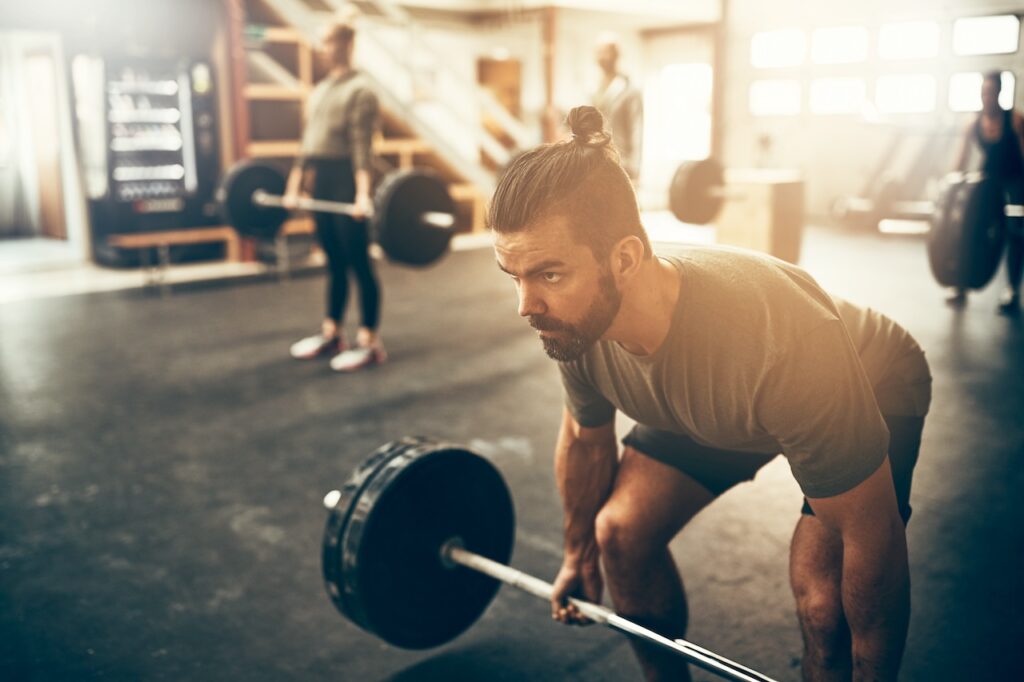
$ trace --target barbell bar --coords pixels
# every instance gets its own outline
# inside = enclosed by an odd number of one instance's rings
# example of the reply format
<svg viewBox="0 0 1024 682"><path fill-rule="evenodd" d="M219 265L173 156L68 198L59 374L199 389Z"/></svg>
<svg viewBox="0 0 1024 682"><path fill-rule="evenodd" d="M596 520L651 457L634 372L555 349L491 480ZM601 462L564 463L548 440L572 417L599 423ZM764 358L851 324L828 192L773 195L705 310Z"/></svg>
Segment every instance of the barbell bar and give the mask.
<svg viewBox="0 0 1024 682"><path fill-rule="evenodd" d="M550 602L552 585L509 566L515 532L513 500L501 474L487 459L465 448L420 437L395 440L376 450L357 467L343 486L323 497L328 513L322 550L322 567L326 590L339 611L358 626L398 647L420 649L447 643L467 630L483 613L503 583ZM572 599L572 603L589 619L682 656L688 661L726 679L747 682L771 682L769 677L684 640L672 640L647 629L598 604Z"/></svg>
<svg viewBox="0 0 1024 682"><path fill-rule="evenodd" d="M683 639L670 639L623 617L604 606L569 597L570 602L588 619L622 633L648 641L660 647L681 655L689 661L724 678L741 682L774 682L771 678ZM469 551L462 547L460 539L454 538L442 545L440 560L477 571L546 601L550 602L553 595L553 585L536 577Z"/></svg>
<svg viewBox="0 0 1024 682"><path fill-rule="evenodd" d="M307 197L298 195L295 199L295 208L299 210L347 215L353 215L357 212L355 204ZM434 211L427 211L420 214L420 218L424 224L435 228L449 230L454 228L455 216L450 213ZM264 190L258 189L252 193L252 200L254 204L265 207L290 208L286 204L283 196L271 194ZM374 215L372 209L364 215L368 219L372 219Z"/></svg>

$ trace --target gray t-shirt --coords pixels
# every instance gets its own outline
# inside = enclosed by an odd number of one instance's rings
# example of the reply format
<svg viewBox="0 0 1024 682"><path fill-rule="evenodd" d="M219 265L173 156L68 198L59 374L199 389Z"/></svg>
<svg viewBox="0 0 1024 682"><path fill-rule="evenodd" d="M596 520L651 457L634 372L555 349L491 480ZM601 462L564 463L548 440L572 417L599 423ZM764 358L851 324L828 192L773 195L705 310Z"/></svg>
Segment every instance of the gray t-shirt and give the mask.
<svg viewBox="0 0 1024 682"><path fill-rule="evenodd" d="M353 170L370 170L372 159L372 142L379 120L379 104L377 96L368 86L364 77L357 71L351 71L340 78L329 76L318 83L310 94L306 108L306 120L299 154L304 158L334 159L351 157Z"/></svg>
<svg viewBox="0 0 1024 682"><path fill-rule="evenodd" d="M610 422L616 409L645 426L683 434L710 448L756 453L784 453L805 496L828 497L847 491L871 475L887 454L888 433L882 414L924 416L930 399L930 375L921 349L907 332L880 313L828 296L803 269L769 256L723 247L690 247L668 260L680 271L680 292L666 340L652 355L638 356L625 351L617 342L599 341L577 361L559 363L569 410L581 425L592 427Z"/></svg>

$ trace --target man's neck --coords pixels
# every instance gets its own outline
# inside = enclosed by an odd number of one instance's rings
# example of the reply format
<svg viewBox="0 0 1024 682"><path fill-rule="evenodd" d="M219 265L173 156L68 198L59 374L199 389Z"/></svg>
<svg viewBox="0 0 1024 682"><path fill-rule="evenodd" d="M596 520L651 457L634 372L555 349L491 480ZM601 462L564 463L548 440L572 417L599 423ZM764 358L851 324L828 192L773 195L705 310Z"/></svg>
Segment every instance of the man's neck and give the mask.
<svg viewBox="0 0 1024 682"><path fill-rule="evenodd" d="M680 278L678 270L669 262L656 257L649 261L645 261L641 271L623 292L622 303L618 314L603 338L616 341L628 352L638 355L650 355L657 351L667 338L680 293Z"/></svg>

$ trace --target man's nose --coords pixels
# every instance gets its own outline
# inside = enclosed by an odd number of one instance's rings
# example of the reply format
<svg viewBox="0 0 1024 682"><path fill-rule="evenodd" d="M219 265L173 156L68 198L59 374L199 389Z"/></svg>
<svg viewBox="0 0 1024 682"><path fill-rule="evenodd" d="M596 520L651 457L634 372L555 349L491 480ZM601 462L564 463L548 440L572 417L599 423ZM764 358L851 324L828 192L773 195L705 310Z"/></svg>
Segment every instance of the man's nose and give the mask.
<svg viewBox="0 0 1024 682"><path fill-rule="evenodd" d="M519 302L518 311L520 316L525 317L543 314L546 312L546 307L540 297L536 295L532 287L522 283L519 288Z"/></svg>

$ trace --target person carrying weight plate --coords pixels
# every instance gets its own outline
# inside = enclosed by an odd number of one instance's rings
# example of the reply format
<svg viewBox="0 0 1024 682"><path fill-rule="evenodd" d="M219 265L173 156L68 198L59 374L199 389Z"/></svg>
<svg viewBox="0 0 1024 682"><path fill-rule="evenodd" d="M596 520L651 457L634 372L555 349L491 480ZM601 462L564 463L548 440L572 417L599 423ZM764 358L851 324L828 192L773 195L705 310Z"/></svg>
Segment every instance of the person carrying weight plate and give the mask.
<svg viewBox="0 0 1024 682"><path fill-rule="evenodd" d="M959 175L966 171L972 146L977 145L983 154L981 170L985 177L996 179L1002 184L1006 203L1019 204L1024 203L1024 117L1013 109L1002 109L998 101L1001 90L1001 72L994 71L984 74L981 91L982 109L976 118L965 128L954 172ZM1020 289L1024 267L1024 222L1019 218L1007 218L1006 257L1008 287L1001 297L998 309L1000 314L1013 315L1020 313ZM957 289L947 302L955 306L964 306L967 300L967 290Z"/></svg>

